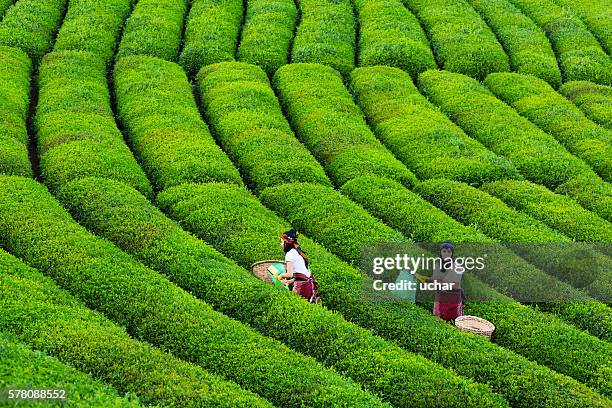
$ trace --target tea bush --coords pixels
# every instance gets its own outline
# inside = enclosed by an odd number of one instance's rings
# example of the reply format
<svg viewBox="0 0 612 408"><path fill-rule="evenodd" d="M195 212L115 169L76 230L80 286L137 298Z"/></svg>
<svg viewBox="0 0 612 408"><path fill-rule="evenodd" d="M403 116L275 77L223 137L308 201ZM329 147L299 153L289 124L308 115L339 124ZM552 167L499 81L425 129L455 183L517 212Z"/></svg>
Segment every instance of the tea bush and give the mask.
<svg viewBox="0 0 612 408"><path fill-rule="evenodd" d="M612 87L591 83L587 81L572 81L564 84L558 91L565 96L581 109L588 118L601 125L612 130Z"/></svg>
<svg viewBox="0 0 612 408"><path fill-rule="evenodd" d="M29 139L26 124L27 116L29 112L30 92L30 85L32 66L30 59L24 52L19 49L4 46L0 46L0 109L3 115L0 125L0 173L11 175L18 175L32 178L32 170L28 155L28 149Z"/></svg>

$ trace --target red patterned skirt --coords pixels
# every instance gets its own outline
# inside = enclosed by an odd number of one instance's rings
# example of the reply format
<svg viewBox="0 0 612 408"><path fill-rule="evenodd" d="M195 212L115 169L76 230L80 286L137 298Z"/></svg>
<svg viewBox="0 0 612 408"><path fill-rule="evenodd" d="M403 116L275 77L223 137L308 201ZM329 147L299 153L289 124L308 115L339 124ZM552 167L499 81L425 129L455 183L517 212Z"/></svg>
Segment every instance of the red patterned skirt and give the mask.
<svg viewBox="0 0 612 408"><path fill-rule="evenodd" d="M463 290L458 290L456 291L438 291L435 296L433 314L447 321L456 319L458 317L464 314L463 302L464 298Z"/></svg>

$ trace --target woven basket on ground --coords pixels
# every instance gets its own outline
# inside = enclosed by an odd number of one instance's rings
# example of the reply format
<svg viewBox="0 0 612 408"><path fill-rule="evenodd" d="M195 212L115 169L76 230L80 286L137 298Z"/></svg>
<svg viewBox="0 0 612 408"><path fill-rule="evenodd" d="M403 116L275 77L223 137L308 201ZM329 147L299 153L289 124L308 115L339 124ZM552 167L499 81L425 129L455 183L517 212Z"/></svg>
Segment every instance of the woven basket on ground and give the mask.
<svg viewBox="0 0 612 408"><path fill-rule="evenodd" d="M486 320L476 316L464 315L465 316L460 316L455 319L455 324L460 330L480 335L486 337L490 340L493 333L496 327L490 322Z"/></svg>
<svg viewBox="0 0 612 408"><path fill-rule="evenodd" d="M264 260L255 263L251 265L252 270L255 276L268 283L273 283L270 277L267 268L276 263L280 263L285 264L285 261L277 260Z"/></svg>

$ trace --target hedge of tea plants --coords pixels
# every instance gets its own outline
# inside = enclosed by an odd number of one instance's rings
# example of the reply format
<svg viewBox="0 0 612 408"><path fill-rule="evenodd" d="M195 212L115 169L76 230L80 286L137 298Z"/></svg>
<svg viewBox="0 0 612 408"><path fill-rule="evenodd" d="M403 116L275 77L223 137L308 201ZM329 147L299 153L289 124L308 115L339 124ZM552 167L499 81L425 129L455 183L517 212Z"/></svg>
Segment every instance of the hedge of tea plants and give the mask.
<svg viewBox="0 0 612 408"><path fill-rule="evenodd" d="M311 268L320 284L325 305L340 312L347 319L372 330L376 333L464 375L491 386L515 406L553 405L558 406L606 406L609 402L575 381L529 361L480 337L463 333L433 317L430 312L410 303L369 301L363 297L361 276L358 271L350 267L303 235L300 242L312 261ZM245 267L258 260L278 258L282 252L278 244L278 236L269 232L289 229L289 224L261 205L259 201L245 189L226 184L210 183L206 184L187 184L171 188L161 193L157 198L161 208L185 228L193 232ZM565 340L568 333L592 340L593 338L550 316L533 311L529 308L510 302L518 312L507 317L508 309L502 309L499 315L509 323L499 332L509 336L508 346L519 344L521 340L536 341L532 346L533 355L541 359L556 358L560 353L544 351L557 349L559 344L537 344L538 341ZM573 339L563 347L569 351L579 343ZM569 367L575 366L575 354L570 351ZM517 332L516 327L523 327L526 332ZM540 331L542 335L524 335ZM230 234L238 230L241 234ZM509 304L506 297L503 304Z"/></svg>
<svg viewBox="0 0 612 408"><path fill-rule="evenodd" d="M67 184L59 195L62 202L85 226L110 239L151 267L168 274L171 279L185 289L213 305L225 314L234 317L293 348L312 356L349 378L354 378L372 392L378 394L398 406L416 404L435 405L441 401L453 404L456 398L468 398L467 382L420 356L416 356L374 336L368 331L345 321L340 315L331 313L326 309L312 306L294 294L266 284L224 257L214 249L188 234L167 218L136 191L121 183L100 179L84 179ZM416 384L411 380L415 376L431 376L433 372L438 379ZM487 394L486 389L481 387L474 395Z"/></svg>
<svg viewBox="0 0 612 408"><path fill-rule="evenodd" d="M41 64L38 81L39 95L35 119L38 146L43 178L51 190L55 190L67 181L93 174L119 179L135 187L146 195L151 196L151 187L146 177L124 142L122 134L117 128L111 108L104 61L90 52L74 51L56 51L46 55Z"/></svg>
<svg viewBox="0 0 612 408"><path fill-rule="evenodd" d="M560 6L570 9L576 13L582 20L599 41L603 49L610 55L612 54L612 36L610 33L610 27L612 27L612 6L607 0L553 0Z"/></svg>
<svg viewBox="0 0 612 408"><path fill-rule="evenodd" d="M478 140L494 152L508 158L521 173L528 180L571 195L584 207L596 212L608 220L612 219L612 187L599 178L586 163L568 152L558 141L521 116L513 109L495 97L486 87L475 80L459 74L442 71L427 71L419 76L419 89L469 135Z"/></svg>
<svg viewBox="0 0 612 408"><path fill-rule="evenodd" d="M238 407L257 406L266 407L271 405L252 394L241 390L236 384L228 382L210 374L199 367L189 364L144 343L131 339L124 329L110 322L102 315L87 308L69 294L56 286L53 280L15 261L17 268L5 269L1 272L2 313L0 313L0 327L13 333L32 348L41 350L82 371L88 373L97 379L112 385L121 393L136 394L145 404L177 404L196 407L200 406L213 407L231 406ZM67 399L73 400L69 389ZM37 389L41 384L33 384Z"/></svg>
<svg viewBox="0 0 612 408"><path fill-rule="evenodd" d="M367 242L406 242L405 238L379 223L356 205L325 186L293 183L266 189L260 195L262 202L292 223L297 228L317 239L331 251L347 262L356 263L361 261L361 251ZM455 213L461 211L468 214L477 213L479 203L486 209L502 203L493 197L479 197L485 193L461 183L444 180L431 180L417 185L417 191L465 224L476 224L486 233L496 233L493 238L510 242L568 242L567 238L525 215L512 213L510 209L505 208L497 218L493 215L487 220L488 212L473 221ZM486 277L494 283L494 287L512 293L520 300L547 299L550 295L565 294L573 299L588 300L581 292L529 265L508 251L507 255L512 262L487 270ZM535 256L530 251L526 251L525 258L541 267L549 268L556 274L569 280L581 282L585 277L572 275L573 265L561 262L568 256L552 255L542 260L542 251L536 251ZM584 313L592 308L592 313L598 313L602 320L593 323L587 316L581 314L583 321L571 314L559 313L569 321L598 335L601 328L607 328L612 320L610 312L604 305L595 303L591 308L585 306ZM610 290L610 271L600 253L592 253L593 271L598 278L592 284L595 290L605 292ZM521 228L520 220L541 228ZM447 190L433 196L429 189ZM317 202L317 206L307 206L308 199ZM508 273L508 266L514 266L517 272ZM514 216L517 220L515 224L506 219ZM373 237L368 241L363 237ZM604 332L603 337L610 336Z"/></svg>
<svg viewBox="0 0 612 408"><path fill-rule="evenodd" d="M239 168L249 188L256 192L266 187L284 183L297 181L312 182L331 185L322 167L310 153L295 137L264 71L260 67L242 63L230 62L216 64L203 68L197 76L197 87L203 113L213 133L223 149Z"/></svg>
<svg viewBox="0 0 612 408"><path fill-rule="evenodd" d="M98 408L114 407L137 407L142 406L132 397L123 399L118 396L116 391L110 387L92 379L90 375L78 371L41 351L29 348L26 344L21 342L13 335L7 332L0 332L0 369L4 375L0 379L0 385L4 390L13 389L28 389L32 383L41 389L65 389L70 399L63 404L68 408L85 406Z"/></svg>
<svg viewBox="0 0 612 408"><path fill-rule="evenodd" d="M506 204L541 221L571 238L580 242L592 242L609 243L612 235L612 224L593 213L586 210L569 197L554 193L542 186L527 181L509 180L502 180L483 184L482 190L500 199Z"/></svg>
<svg viewBox="0 0 612 408"><path fill-rule="evenodd" d="M243 5L241 0L193 0L191 6L186 25L184 36L184 45L180 57L180 63L189 77L193 76L204 66L214 63L234 60L243 14Z"/></svg>
<svg viewBox="0 0 612 408"><path fill-rule="evenodd" d="M491 30L476 11L464 0L404 0L404 4L416 15L429 37L437 62L441 69L464 74L479 79L484 79L489 72L510 71L509 58Z"/></svg>
<svg viewBox="0 0 612 408"><path fill-rule="evenodd" d="M124 23L130 12L134 0L70 0L65 18L55 41L54 50L77 50L91 52L104 61L107 65L111 64Z"/></svg>
<svg viewBox="0 0 612 408"><path fill-rule="evenodd" d="M4 45L19 48L28 54L34 66L38 66L39 62L51 46L66 10L68 0L19 0L9 7L0 23L0 45Z"/></svg>
<svg viewBox="0 0 612 408"><path fill-rule="evenodd" d="M491 28L508 54L512 71L520 73L533 75L544 80L557 89L561 84L561 74L555 54L545 33L529 18L507 0L467 0L470 4L483 18Z"/></svg>
<svg viewBox="0 0 612 408"><path fill-rule="evenodd" d="M298 16L297 6L293 0L246 0L246 14L236 58L240 61L256 65L263 69L271 77L277 69L289 62L290 50L293 42L294 30Z"/></svg>
<svg viewBox="0 0 612 408"><path fill-rule="evenodd" d="M296 0L300 15L299 24L296 31L291 50L290 62L295 63L316 63L326 65L338 71L343 75L348 75L355 65L356 33L353 6L350 0Z"/></svg>
<svg viewBox="0 0 612 408"><path fill-rule="evenodd" d="M610 56L606 54L597 40L577 15L570 10L560 6L553 0L509 0L529 17L545 31L557 56L563 77L563 82L578 80L585 80L607 85L612 85L612 62Z"/></svg>
<svg viewBox="0 0 612 408"><path fill-rule="evenodd" d="M400 0L355 0L355 9L359 24L358 59L358 66L386 65L401 68L415 78L419 73L429 69L435 69L437 66L427 38L415 16L407 10Z"/></svg>
<svg viewBox="0 0 612 408"><path fill-rule="evenodd" d="M147 55L177 62L182 38L183 22L187 10L188 0L162 0L142 0L137 2L136 6L126 22L115 59L130 55Z"/></svg>
<svg viewBox="0 0 612 408"><path fill-rule="evenodd" d="M408 74L394 67L360 67L350 74L350 88L374 132L387 148L421 179L444 177L478 185L485 181L506 178L520 178L519 173L508 160L493 153L477 141L469 137L443 113L419 93Z"/></svg>
<svg viewBox="0 0 612 408"><path fill-rule="evenodd" d="M185 73L179 65L153 57L143 56L130 56L120 59L116 64L114 70L114 91L117 101L117 116L122 124L130 144L156 189L162 190L170 186L190 182L221 181L242 184L239 172L215 142L201 117L192 93L192 88Z"/></svg>
<svg viewBox="0 0 612 408"><path fill-rule="evenodd" d="M30 59L24 52L19 49L4 46L0 46L0 109L3 115L0 125L0 173L5 174L32 177L32 170L28 155L28 148L29 140L26 123L29 111L30 95L30 85L32 66Z"/></svg>
<svg viewBox="0 0 612 408"><path fill-rule="evenodd" d="M312 153L323 166L335 185L340 186L352 178L369 174L379 175L398 180L409 187L416 182L416 177L384 147L368 127L361 111L344 85L340 74L332 68L317 64L290 64L279 69L273 77L273 84L279 96L280 101L298 138Z"/></svg>
<svg viewBox="0 0 612 408"><path fill-rule="evenodd" d="M546 132L553 136L573 154L581 158L588 164L606 181L612 182L612 132L588 120L578 108L564 97L556 92L544 81L536 77L512 73L498 73L488 75L484 83L497 97L511 106L521 114Z"/></svg>
<svg viewBox="0 0 612 408"><path fill-rule="evenodd" d="M333 405L360 406L380 406L379 401L354 383L323 367L313 359L292 351L277 341L271 339L216 311L153 270L147 268L107 241L95 236L72 220L69 214L41 184L25 178L10 176L0 176L0 196L4 197L0 204L0 245L49 276L63 288L79 299L88 307L103 313L116 324L124 327L133 338L150 343L182 359L199 365L212 373L237 383L243 388L256 393L276 405L328 406ZM489 402L496 400L491 394Z"/></svg>
<svg viewBox="0 0 612 408"><path fill-rule="evenodd" d="M586 81L572 81L564 84L558 91L565 96L581 109L588 118L608 129L612 129L612 87L603 85L596 84Z"/></svg>

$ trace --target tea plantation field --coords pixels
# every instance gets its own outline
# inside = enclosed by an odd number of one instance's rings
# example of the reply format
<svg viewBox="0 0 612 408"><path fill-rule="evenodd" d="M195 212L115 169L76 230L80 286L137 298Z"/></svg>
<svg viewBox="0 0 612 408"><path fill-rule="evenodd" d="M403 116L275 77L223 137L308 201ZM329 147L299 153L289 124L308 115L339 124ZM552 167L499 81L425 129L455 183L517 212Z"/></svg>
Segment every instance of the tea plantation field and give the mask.
<svg viewBox="0 0 612 408"><path fill-rule="evenodd" d="M0 0L0 406L135 407L612 407L612 2L605 0ZM381 301L365 297L361 289L372 282L360 269L364 247L372 243L445 242L460 244L598 244L587 252L594 265L564 264L562 250L546 254L506 249L509 266L486 275L466 274L462 285L481 300L466 300L465 313L487 319L497 327L491 340L463 331L433 315L431 301ZM295 227L320 287L322 304L313 305L297 295L261 281L250 270L255 261L284 258L278 234ZM65 399L34 400L34 393L14 394L13 390L64 390ZM554 290L562 301L530 302L545 290Z"/></svg>

